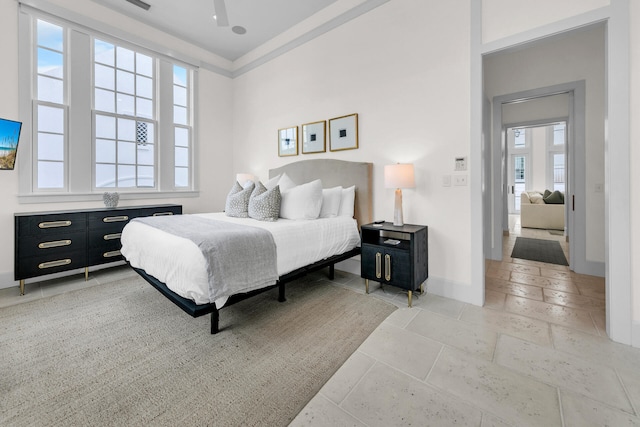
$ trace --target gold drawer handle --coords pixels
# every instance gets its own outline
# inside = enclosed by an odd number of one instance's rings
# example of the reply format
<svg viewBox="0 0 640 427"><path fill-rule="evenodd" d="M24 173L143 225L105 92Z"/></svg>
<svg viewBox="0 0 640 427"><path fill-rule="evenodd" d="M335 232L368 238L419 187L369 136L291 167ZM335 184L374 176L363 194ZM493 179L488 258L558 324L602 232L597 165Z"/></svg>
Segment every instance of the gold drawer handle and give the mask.
<svg viewBox="0 0 640 427"><path fill-rule="evenodd" d="M58 247L67 246L71 245L72 241L70 240L59 240L57 241L43 242L38 244L38 248L43 249L53 248Z"/></svg>
<svg viewBox="0 0 640 427"><path fill-rule="evenodd" d="M391 258L389 254L386 254L385 257L385 279L388 281L392 280L391 279Z"/></svg>
<svg viewBox="0 0 640 427"><path fill-rule="evenodd" d="M111 251L103 253L103 257L105 258L116 257L121 255L120 249L115 251Z"/></svg>
<svg viewBox="0 0 640 427"><path fill-rule="evenodd" d="M159 216L174 215L174 213L172 212L158 212L160 213L155 213L151 216Z"/></svg>
<svg viewBox="0 0 640 427"><path fill-rule="evenodd" d="M50 228L65 227L70 226L73 222L69 220L62 220L60 221L56 221L42 222L38 224L39 228L44 229Z"/></svg>
<svg viewBox="0 0 640 427"><path fill-rule="evenodd" d="M103 239L107 241L109 240L113 240L118 239L121 237L121 233L116 233L112 234L108 234L103 236Z"/></svg>
<svg viewBox="0 0 640 427"><path fill-rule="evenodd" d="M38 266L39 269L44 269L62 266L67 265L72 263L71 259L62 259L64 260L59 260L41 263Z"/></svg>
<svg viewBox="0 0 640 427"><path fill-rule="evenodd" d="M380 279L382 277L381 268L381 253L377 252L375 256L376 260L376 271L375 269L376 274L376 278Z"/></svg>
<svg viewBox="0 0 640 427"><path fill-rule="evenodd" d="M121 216L107 217L103 218L103 222L108 223L115 222L119 222L126 221L130 218L128 216L125 215Z"/></svg>

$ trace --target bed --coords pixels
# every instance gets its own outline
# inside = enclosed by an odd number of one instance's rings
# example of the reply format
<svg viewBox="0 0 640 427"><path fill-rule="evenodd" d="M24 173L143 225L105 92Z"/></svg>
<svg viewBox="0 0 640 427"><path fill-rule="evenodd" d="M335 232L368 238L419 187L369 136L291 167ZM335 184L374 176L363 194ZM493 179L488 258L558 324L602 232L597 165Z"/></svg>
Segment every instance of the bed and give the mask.
<svg viewBox="0 0 640 427"><path fill-rule="evenodd" d="M299 186L321 179L323 189L355 186L354 217L321 218L314 220L279 219L274 222L259 221L249 218L234 218L221 213L185 215L179 221L193 225L185 236L172 233L171 226L177 222L179 217L135 221L128 224L122 234L122 252L130 266L144 279L185 312L194 318L211 313L211 334L219 332L219 311L242 300L271 289L278 288L278 301L285 301L285 284L316 270L328 268L329 278L333 280L335 264L360 254L358 226L372 221L372 164L328 159L313 159L291 163L269 171L269 179L275 179L285 174ZM208 231L211 236L204 238L200 224L213 224L241 240L253 241L270 235L275 245L275 260L267 259L264 280L241 287L231 287L211 273L213 261L205 261L204 251L195 239L215 238L218 231ZM256 261L255 254L238 256L223 241L210 245L215 257L228 257L241 268L246 265L250 271ZM157 228L154 221L168 221L169 230ZM295 241L303 241L304 245L296 247ZM263 233L256 236L250 233Z"/></svg>

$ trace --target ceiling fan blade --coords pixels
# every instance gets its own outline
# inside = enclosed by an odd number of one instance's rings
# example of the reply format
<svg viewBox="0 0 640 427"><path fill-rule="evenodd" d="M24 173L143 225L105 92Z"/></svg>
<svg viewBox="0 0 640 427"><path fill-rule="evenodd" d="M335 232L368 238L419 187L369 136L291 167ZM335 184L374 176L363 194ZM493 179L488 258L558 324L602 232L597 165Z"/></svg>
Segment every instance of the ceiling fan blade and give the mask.
<svg viewBox="0 0 640 427"><path fill-rule="evenodd" d="M214 0L214 6L217 25L220 26L225 27L229 25L227 13L226 8L225 0Z"/></svg>

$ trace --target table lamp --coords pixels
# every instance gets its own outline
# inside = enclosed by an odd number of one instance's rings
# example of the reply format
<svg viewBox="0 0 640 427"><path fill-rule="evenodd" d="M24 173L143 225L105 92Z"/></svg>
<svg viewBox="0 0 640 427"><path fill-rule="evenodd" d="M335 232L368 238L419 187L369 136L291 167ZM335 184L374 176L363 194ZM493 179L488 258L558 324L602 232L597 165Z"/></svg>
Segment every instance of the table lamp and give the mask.
<svg viewBox="0 0 640 427"><path fill-rule="evenodd" d="M394 217L393 226L400 226L404 225L403 219L402 196L402 188L415 188L414 168L412 164L396 164L392 165L386 165L384 170L385 184L385 188L396 188L395 194Z"/></svg>

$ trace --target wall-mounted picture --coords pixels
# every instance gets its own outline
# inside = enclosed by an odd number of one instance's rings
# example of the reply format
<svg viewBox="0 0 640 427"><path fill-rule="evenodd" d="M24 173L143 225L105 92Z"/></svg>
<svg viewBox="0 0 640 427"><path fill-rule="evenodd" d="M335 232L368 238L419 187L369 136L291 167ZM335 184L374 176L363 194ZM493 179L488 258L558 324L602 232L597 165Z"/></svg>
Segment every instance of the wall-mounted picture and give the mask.
<svg viewBox="0 0 640 427"><path fill-rule="evenodd" d="M15 121L3 119L0 119L0 169L13 170L14 168L22 123Z"/></svg>
<svg viewBox="0 0 640 427"><path fill-rule="evenodd" d="M294 156L298 154L298 128L296 125L295 127L285 128L278 130L278 156Z"/></svg>
<svg viewBox="0 0 640 427"><path fill-rule="evenodd" d="M334 118L329 120L330 147L330 151L335 151L353 149L358 149L358 114L352 114L350 115Z"/></svg>
<svg viewBox="0 0 640 427"><path fill-rule="evenodd" d="M326 139L325 135L326 125L326 121L321 121L317 122L302 124L302 154L321 153L326 151Z"/></svg>

